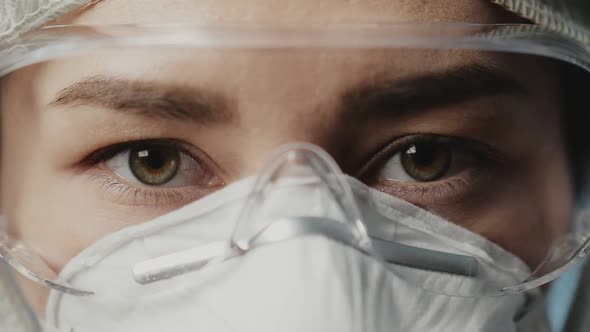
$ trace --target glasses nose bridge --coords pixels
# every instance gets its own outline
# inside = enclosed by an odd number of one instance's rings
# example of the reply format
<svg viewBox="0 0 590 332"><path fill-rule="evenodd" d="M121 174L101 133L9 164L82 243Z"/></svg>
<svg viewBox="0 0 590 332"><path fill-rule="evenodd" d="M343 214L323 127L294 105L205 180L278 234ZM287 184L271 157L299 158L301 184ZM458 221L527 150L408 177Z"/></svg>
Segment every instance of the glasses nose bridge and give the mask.
<svg viewBox="0 0 590 332"><path fill-rule="evenodd" d="M360 246L370 246L370 241L358 207L349 184L344 175L334 160L320 147L307 143L294 143L282 147L268 159L265 165L260 171L255 184L238 218L235 230L232 236L232 243L245 250L250 246L252 239L279 220L286 218L308 217L332 220L351 230Z"/></svg>

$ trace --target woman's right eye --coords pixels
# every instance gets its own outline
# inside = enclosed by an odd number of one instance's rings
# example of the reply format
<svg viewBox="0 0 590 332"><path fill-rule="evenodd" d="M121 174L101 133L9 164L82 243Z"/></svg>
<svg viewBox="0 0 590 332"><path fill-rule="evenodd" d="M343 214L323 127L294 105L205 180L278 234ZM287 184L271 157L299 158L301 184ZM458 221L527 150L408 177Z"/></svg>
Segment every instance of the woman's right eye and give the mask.
<svg viewBox="0 0 590 332"><path fill-rule="evenodd" d="M210 187L224 184L218 177L201 162L185 153L177 144L156 142L143 142L134 144L118 152L105 162L106 167L120 178L132 184L153 187L175 188L196 186L201 187Z"/></svg>

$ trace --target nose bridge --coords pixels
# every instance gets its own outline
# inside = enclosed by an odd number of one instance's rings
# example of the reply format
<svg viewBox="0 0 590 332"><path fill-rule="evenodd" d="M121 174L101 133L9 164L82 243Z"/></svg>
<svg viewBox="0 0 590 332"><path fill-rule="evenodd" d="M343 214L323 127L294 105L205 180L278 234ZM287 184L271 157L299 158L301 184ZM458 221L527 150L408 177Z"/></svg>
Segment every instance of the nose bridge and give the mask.
<svg viewBox="0 0 590 332"><path fill-rule="evenodd" d="M233 94L237 102L236 107L240 117L241 140L242 170L245 174L254 174L268 155L280 146L292 142L308 142L319 146L331 153L330 142L334 140L339 119L338 109L341 95L346 88L358 75L360 69L354 66L362 57L353 54L317 49L319 50L275 50L262 53L257 52L241 54L240 61L229 64L231 71L236 74Z"/></svg>
<svg viewBox="0 0 590 332"><path fill-rule="evenodd" d="M335 115L331 110L310 102L302 104L292 103L286 101L280 104L275 103L264 105L253 112L243 112L248 114L241 124L244 134L241 141L242 169L243 174L256 174L260 168L273 152L283 145L296 142L303 142L315 145L332 154L330 146L336 134L337 125ZM251 105L252 109L257 106Z"/></svg>

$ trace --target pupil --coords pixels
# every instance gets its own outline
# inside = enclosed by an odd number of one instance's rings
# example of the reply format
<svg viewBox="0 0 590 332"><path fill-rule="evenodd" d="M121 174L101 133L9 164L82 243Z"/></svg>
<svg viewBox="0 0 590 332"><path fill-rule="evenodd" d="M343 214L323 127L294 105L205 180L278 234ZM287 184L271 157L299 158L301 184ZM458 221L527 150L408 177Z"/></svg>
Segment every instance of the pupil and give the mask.
<svg viewBox="0 0 590 332"><path fill-rule="evenodd" d="M402 155L401 161L405 171L413 178L423 182L436 180L445 174L449 168L451 161L451 152L445 144L425 142L427 143L417 143L409 146Z"/></svg>
<svg viewBox="0 0 590 332"><path fill-rule="evenodd" d="M180 154L178 150L173 148L148 146L133 150L130 155L129 164L131 170L134 176L141 182L148 185L161 185L172 179L176 174L179 168L180 162Z"/></svg>
<svg viewBox="0 0 590 332"><path fill-rule="evenodd" d="M148 150L148 156L143 158L142 158L147 167L158 170L159 169L163 167L166 163L166 158L165 154L160 151L154 150Z"/></svg>
<svg viewBox="0 0 590 332"><path fill-rule="evenodd" d="M416 144L411 147L408 151L410 157L418 167L426 167L432 165L435 161L437 153L436 148L430 144Z"/></svg>

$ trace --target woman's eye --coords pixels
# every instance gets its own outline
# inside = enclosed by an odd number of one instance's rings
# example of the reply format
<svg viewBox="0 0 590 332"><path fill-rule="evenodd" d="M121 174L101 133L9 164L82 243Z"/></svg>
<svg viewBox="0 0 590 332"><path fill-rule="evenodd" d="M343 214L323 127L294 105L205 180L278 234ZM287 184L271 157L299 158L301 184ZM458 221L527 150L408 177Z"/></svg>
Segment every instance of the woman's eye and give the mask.
<svg viewBox="0 0 590 332"><path fill-rule="evenodd" d="M406 144L384 163L378 173L378 180L393 181L416 182L431 182L443 179L459 173L472 165L474 158L470 152L457 146L449 142L433 140L430 141L426 140Z"/></svg>
<svg viewBox="0 0 590 332"><path fill-rule="evenodd" d="M137 144L118 153L104 163L114 173L128 182L147 186L158 187L176 187L199 186L207 187L220 184L221 181L201 163L174 146L166 144L148 143Z"/></svg>

